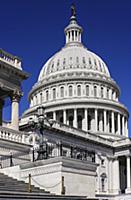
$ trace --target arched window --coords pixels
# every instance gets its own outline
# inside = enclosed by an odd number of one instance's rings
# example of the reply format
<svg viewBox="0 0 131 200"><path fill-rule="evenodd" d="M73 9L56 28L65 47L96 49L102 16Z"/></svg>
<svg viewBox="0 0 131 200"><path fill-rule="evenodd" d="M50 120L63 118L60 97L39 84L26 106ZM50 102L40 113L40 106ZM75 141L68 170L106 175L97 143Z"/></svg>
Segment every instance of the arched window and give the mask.
<svg viewBox="0 0 131 200"><path fill-rule="evenodd" d="M53 99L56 99L56 89L54 87L53 92Z"/></svg>
<svg viewBox="0 0 131 200"><path fill-rule="evenodd" d="M77 95L80 96L81 96L81 85L78 85L77 88Z"/></svg>
<svg viewBox="0 0 131 200"><path fill-rule="evenodd" d="M72 86L69 86L69 96L72 96L73 95L73 91Z"/></svg>
<svg viewBox="0 0 131 200"><path fill-rule="evenodd" d="M109 88L107 88L107 99L109 99Z"/></svg>
<svg viewBox="0 0 131 200"><path fill-rule="evenodd" d="M73 116L69 116L69 126L73 127Z"/></svg>
<svg viewBox="0 0 131 200"><path fill-rule="evenodd" d="M101 98L105 97L104 96L104 90L102 86L101 88Z"/></svg>
<svg viewBox="0 0 131 200"><path fill-rule="evenodd" d="M42 93L41 91L40 96L40 102L41 104L43 99L41 98L43 98Z"/></svg>
<svg viewBox="0 0 131 200"><path fill-rule="evenodd" d="M114 95L115 97L115 92L116 91L112 90L112 99L115 100Z"/></svg>
<svg viewBox="0 0 131 200"><path fill-rule="evenodd" d="M46 101L50 100L49 99L49 93L47 89L46 91Z"/></svg>
<svg viewBox="0 0 131 200"><path fill-rule="evenodd" d="M102 173L101 178L101 188L102 192L105 192L105 180L107 177L105 173Z"/></svg>
<svg viewBox="0 0 131 200"><path fill-rule="evenodd" d="M102 192L106 191L105 190L105 179L103 178L101 178L101 182Z"/></svg>
<svg viewBox="0 0 131 200"><path fill-rule="evenodd" d="M60 89L60 96L63 97L64 97L64 89L63 85Z"/></svg>
<svg viewBox="0 0 131 200"><path fill-rule="evenodd" d="M89 57L89 63L91 66L91 59Z"/></svg>
<svg viewBox="0 0 131 200"><path fill-rule="evenodd" d="M36 106L38 104L38 100L37 95L35 96L36 100Z"/></svg>
<svg viewBox="0 0 131 200"><path fill-rule="evenodd" d="M97 97L97 86L94 86L94 97Z"/></svg>
<svg viewBox="0 0 131 200"><path fill-rule="evenodd" d="M86 96L89 96L89 85L86 85Z"/></svg>
<svg viewBox="0 0 131 200"><path fill-rule="evenodd" d="M85 58L84 56L83 58L83 64L85 64L86 63Z"/></svg>

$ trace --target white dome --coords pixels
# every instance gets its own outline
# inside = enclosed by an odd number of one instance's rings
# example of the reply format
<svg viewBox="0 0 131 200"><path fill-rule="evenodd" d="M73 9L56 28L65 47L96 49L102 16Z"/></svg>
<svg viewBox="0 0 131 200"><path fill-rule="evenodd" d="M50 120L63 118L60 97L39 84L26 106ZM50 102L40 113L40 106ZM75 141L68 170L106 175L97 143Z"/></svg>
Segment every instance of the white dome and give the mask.
<svg viewBox="0 0 131 200"><path fill-rule="evenodd" d="M77 23L75 14L70 17L70 24L65 28L66 42L65 46L58 52L48 60L41 70L38 78L38 82L33 86L29 94L30 108L24 114L24 116L32 115L36 113L39 106L44 106L45 112L48 118L70 126L87 131L91 131L105 137L112 137L113 134L113 138L119 135L121 137L123 133L119 126L119 131L117 126L121 124L124 116L127 121L128 117L128 112L126 108L119 102L119 96L120 92L118 87L115 81L111 77L107 67L104 61L98 56L84 47L81 41L81 34L83 30ZM117 120L117 123L119 119L119 123L115 125Z"/></svg>
<svg viewBox="0 0 131 200"><path fill-rule="evenodd" d="M103 76L110 77L110 74L106 65L102 60L100 57L88 50L81 44L74 44L70 45L67 45L60 51L50 58L46 63L41 70L38 80L39 81L43 80L46 76L46 79L48 76L55 75L59 73L72 72L78 72L82 71L87 72L92 72L99 74Z"/></svg>

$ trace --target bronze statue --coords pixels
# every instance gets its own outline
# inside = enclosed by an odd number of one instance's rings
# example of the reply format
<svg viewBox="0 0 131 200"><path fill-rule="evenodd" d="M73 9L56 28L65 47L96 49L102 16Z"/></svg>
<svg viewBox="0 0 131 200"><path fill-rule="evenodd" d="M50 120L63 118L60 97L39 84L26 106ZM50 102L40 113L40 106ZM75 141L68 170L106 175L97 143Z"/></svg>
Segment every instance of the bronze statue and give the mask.
<svg viewBox="0 0 131 200"><path fill-rule="evenodd" d="M71 14L72 16L76 16L76 9L74 4L72 4L71 9Z"/></svg>

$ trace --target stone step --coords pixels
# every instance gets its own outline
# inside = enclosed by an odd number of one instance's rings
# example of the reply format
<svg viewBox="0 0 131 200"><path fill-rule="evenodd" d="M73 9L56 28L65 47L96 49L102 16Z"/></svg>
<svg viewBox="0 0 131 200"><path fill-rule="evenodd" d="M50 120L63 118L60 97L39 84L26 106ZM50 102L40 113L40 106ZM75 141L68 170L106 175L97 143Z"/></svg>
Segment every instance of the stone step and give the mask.
<svg viewBox="0 0 131 200"><path fill-rule="evenodd" d="M84 200L88 199L86 197L76 196L66 196L50 195L52 194L48 195L38 194L32 193L24 194L26 193L22 193L18 192L20 193L15 194L17 193L1 193L0 195L0 199L3 200L15 200L13 199L21 200L26 199L31 200L35 199L33 200L40 200L38 199L45 200Z"/></svg>
<svg viewBox="0 0 131 200"><path fill-rule="evenodd" d="M8 176L1 173L0 174L0 191L17 191L28 192L28 183L26 183L23 181L18 181L18 180ZM32 191L38 193L49 194L49 192L44 190L45 189L41 189L38 187L33 186L35 185L31 185L31 187Z"/></svg>

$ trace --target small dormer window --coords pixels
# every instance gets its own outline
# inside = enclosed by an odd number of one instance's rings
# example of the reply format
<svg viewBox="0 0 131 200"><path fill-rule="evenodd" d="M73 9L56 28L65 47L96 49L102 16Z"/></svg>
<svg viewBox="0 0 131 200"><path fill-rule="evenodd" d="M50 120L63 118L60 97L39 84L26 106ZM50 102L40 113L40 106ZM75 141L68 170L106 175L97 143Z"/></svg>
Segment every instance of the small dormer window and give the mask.
<svg viewBox="0 0 131 200"><path fill-rule="evenodd" d="M89 57L89 65L93 64L91 63L91 59Z"/></svg>
<svg viewBox="0 0 131 200"><path fill-rule="evenodd" d="M58 59L57 64L58 67L60 65L60 61Z"/></svg>
<svg viewBox="0 0 131 200"><path fill-rule="evenodd" d="M101 159L101 166L104 166L105 164L105 160L103 159Z"/></svg>
<svg viewBox="0 0 131 200"><path fill-rule="evenodd" d="M94 60L95 67L97 65L96 60Z"/></svg>
<svg viewBox="0 0 131 200"><path fill-rule="evenodd" d="M66 59L64 57L63 64L64 66L66 62Z"/></svg>
<svg viewBox="0 0 131 200"><path fill-rule="evenodd" d="M85 61L85 57L83 57L83 64L87 63Z"/></svg>
<svg viewBox="0 0 131 200"><path fill-rule="evenodd" d="M79 63L79 57L76 57L76 62Z"/></svg>

